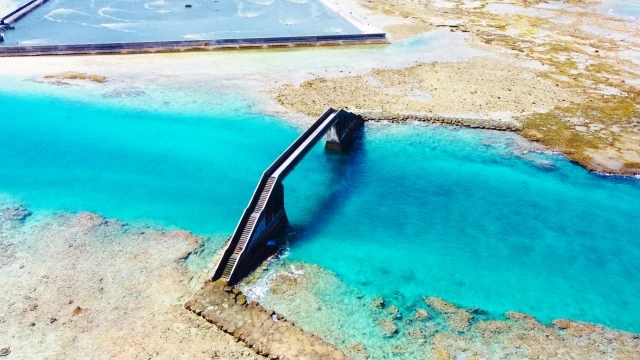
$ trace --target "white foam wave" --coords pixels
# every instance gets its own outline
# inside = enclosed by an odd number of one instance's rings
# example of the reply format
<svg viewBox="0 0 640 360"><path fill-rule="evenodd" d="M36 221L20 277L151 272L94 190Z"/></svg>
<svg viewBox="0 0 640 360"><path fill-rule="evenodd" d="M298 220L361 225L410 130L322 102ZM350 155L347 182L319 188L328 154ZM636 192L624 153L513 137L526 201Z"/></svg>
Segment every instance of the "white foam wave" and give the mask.
<svg viewBox="0 0 640 360"><path fill-rule="evenodd" d="M82 12L71 9L63 8L57 9L52 11L48 14L44 16L48 20L56 22L66 22L79 23L77 20L81 18L86 19L90 18L90 15Z"/></svg>
<svg viewBox="0 0 640 360"><path fill-rule="evenodd" d="M264 15L272 11L275 7L270 5L274 3L256 5L255 3L249 4L244 2L239 2L237 9L237 14L242 17L249 18L253 18Z"/></svg>
<svg viewBox="0 0 640 360"><path fill-rule="evenodd" d="M18 43L18 44L23 45L39 45L51 43L52 42L48 39L43 38L39 38L37 39L24 40L19 42Z"/></svg>
<svg viewBox="0 0 640 360"><path fill-rule="evenodd" d="M146 9L154 11L158 13L168 13L179 9L181 7L179 6L171 3L164 0L156 0L158 1L154 1L143 4Z"/></svg>
<svg viewBox="0 0 640 360"><path fill-rule="evenodd" d="M263 0L259 1L253 0L247 0L250 2L258 5L262 5L266 6L271 5L273 4L275 0Z"/></svg>
<svg viewBox="0 0 640 360"><path fill-rule="evenodd" d="M105 7L98 10L98 14L103 17L104 17L119 21L132 21L130 20L115 16L120 13L126 14L127 12L124 10L109 7Z"/></svg>
<svg viewBox="0 0 640 360"><path fill-rule="evenodd" d="M223 31L216 31L199 33L187 34L180 37L187 40L207 40L215 37L220 34L231 33L237 34L238 33L244 34L247 33L256 33L260 31L238 30L225 30Z"/></svg>

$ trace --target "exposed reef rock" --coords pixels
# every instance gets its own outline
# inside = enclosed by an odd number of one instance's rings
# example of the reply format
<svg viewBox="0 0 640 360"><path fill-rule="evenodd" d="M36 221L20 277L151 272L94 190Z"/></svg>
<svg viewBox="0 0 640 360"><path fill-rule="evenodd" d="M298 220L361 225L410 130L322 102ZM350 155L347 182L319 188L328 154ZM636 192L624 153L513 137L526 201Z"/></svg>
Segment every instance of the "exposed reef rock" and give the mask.
<svg viewBox="0 0 640 360"><path fill-rule="evenodd" d="M462 332L468 330L474 317L466 310L459 308L455 305L437 297L428 297L423 300L427 305L431 306L434 310L444 314L449 324L449 327L453 330Z"/></svg>
<svg viewBox="0 0 640 360"><path fill-rule="evenodd" d="M92 74L77 72L65 72L59 74L51 75L47 75L43 78L49 80L53 80L56 82L64 83L64 80L82 80L89 81L97 83L104 83L109 80L104 76Z"/></svg>
<svg viewBox="0 0 640 360"><path fill-rule="evenodd" d="M366 346L366 355L373 359L390 356L396 359L463 359L468 360L491 359L519 360L530 359L552 359L569 360L582 359L623 360L640 359L640 339L638 335L612 330L601 326L561 319L547 325L528 314L512 311L505 313L504 317L473 307L463 307L437 297L424 297L422 305L395 292L393 296L369 298L349 292L330 271L317 266L284 260L273 264L264 275L282 294L273 295L282 303L282 297L296 304L282 309L289 318L304 326L308 326L326 339L336 344L349 355L357 359L365 358L360 346L353 346L356 342ZM357 316L371 317L361 331L367 332L373 324L376 328L375 333L366 335L375 338L375 345L365 342L348 329L354 325L345 314L360 311ZM348 298L345 302L324 302L328 293L333 300ZM398 313L405 313L406 317L398 318ZM286 277L298 277L295 282ZM268 297L263 299L266 303L272 300ZM321 324L319 330L312 327ZM347 330L338 333L335 329Z"/></svg>
<svg viewBox="0 0 640 360"><path fill-rule="evenodd" d="M393 319L381 319L377 321L380 326L382 334L386 337L391 337L397 334L398 332L398 328L395 323Z"/></svg>
<svg viewBox="0 0 640 360"><path fill-rule="evenodd" d="M365 121L378 122L388 121L394 123L417 122L423 122L441 125L446 125L482 129L505 131L511 131L515 132L524 129L520 123L513 121L504 121L492 119L478 118L471 118L451 117L435 115L422 115L400 114L387 114L365 113L363 116Z"/></svg>
<svg viewBox="0 0 640 360"><path fill-rule="evenodd" d="M213 324L236 339L245 343L259 354L272 359L348 359L345 355L339 350L310 333L306 332L280 314L266 309L254 301L246 303L246 298L236 287L227 286L223 281L209 282L186 303L185 307Z"/></svg>
<svg viewBox="0 0 640 360"><path fill-rule="evenodd" d="M201 284L204 273L181 260L187 254L199 250L200 238L186 231L163 231L146 224L130 225L90 213L68 214L39 214L23 222L29 212L25 207L1 204L0 209L0 315L0 349L8 348L6 359L112 359L116 360L145 359L219 359L258 360L259 356L212 325L184 309L183 304L190 291L190 283Z"/></svg>
<svg viewBox="0 0 640 360"><path fill-rule="evenodd" d="M422 308L416 308L416 311L414 315L414 319L419 321L428 319L430 315L428 311Z"/></svg>

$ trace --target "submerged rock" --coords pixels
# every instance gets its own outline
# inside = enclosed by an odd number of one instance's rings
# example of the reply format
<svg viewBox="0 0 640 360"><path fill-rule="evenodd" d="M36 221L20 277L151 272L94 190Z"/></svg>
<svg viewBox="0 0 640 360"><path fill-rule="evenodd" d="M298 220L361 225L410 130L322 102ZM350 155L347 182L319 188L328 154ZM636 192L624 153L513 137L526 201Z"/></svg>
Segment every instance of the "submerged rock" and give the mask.
<svg viewBox="0 0 640 360"><path fill-rule="evenodd" d="M402 315L397 307L398 306L393 305L388 308L388 312L390 313L393 318L397 319L401 319L402 317Z"/></svg>
<svg viewBox="0 0 640 360"><path fill-rule="evenodd" d="M444 314L448 322L449 327L453 330L460 332L468 330L474 317L467 311L458 307L454 304L437 297L428 297L423 299L425 303L433 308L434 310Z"/></svg>
<svg viewBox="0 0 640 360"><path fill-rule="evenodd" d="M353 344L348 346L347 349L350 352L354 355L356 359L365 359L369 358L369 356L367 352L365 346L360 343L355 343Z"/></svg>
<svg viewBox="0 0 640 360"><path fill-rule="evenodd" d="M505 333L511 330L511 326L507 322L495 320L490 320L486 321L483 321L476 324L474 329L482 335L486 337L489 336L493 336L501 333Z"/></svg>
<svg viewBox="0 0 640 360"><path fill-rule="evenodd" d="M465 331L469 330L470 325L473 320L473 316L464 310L459 310L452 314L447 314L446 316L448 320L448 324L451 329L455 331Z"/></svg>
<svg viewBox="0 0 640 360"><path fill-rule="evenodd" d="M428 319L430 315L428 311L426 309L420 308L416 308L416 311L414 315L414 319L420 321L422 321Z"/></svg>
<svg viewBox="0 0 640 360"><path fill-rule="evenodd" d="M381 309L385 307L386 306L385 301L382 297L377 297L373 299L372 306L376 309Z"/></svg>
<svg viewBox="0 0 640 360"><path fill-rule="evenodd" d="M426 335L422 328L417 327L419 328L414 328L407 331L407 336L412 339L416 340L419 343L424 343L425 341Z"/></svg>
<svg viewBox="0 0 640 360"><path fill-rule="evenodd" d="M450 314L454 313L458 310L457 306L452 303L448 302L441 298L431 296L423 299L424 302L431 307L436 311L446 314Z"/></svg>
<svg viewBox="0 0 640 360"><path fill-rule="evenodd" d="M391 337L397 334L398 332L398 328L395 323L393 319L382 319L378 320L378 322L379 326L380 325L383 336L387 337Z"/></svg>
<svg viewBox="0 0 640 360"><path fill-rule="evenodd" d="M31 212L22 205L16 205L0 210L0 222L5 221L22 221L32 214Z"/></svg>

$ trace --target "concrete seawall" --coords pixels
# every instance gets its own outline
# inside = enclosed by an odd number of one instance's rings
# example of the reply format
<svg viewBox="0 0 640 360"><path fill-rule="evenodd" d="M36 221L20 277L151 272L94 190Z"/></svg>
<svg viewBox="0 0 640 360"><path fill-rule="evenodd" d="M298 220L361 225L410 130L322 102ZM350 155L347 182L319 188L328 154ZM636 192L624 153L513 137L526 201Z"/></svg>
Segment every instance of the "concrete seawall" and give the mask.
<svg viewBox="0 0 640 360"><path fill-rule="evenodd" d="M389 44L384 33L371 34L339 35L261 38L175 41L141 42L92 44L55 45L33 46L0 46L0 57L21 56L57 55L117 54L192 51L220 50L231 49L257 49L325 46L334 46L368 44Z"/></svg>

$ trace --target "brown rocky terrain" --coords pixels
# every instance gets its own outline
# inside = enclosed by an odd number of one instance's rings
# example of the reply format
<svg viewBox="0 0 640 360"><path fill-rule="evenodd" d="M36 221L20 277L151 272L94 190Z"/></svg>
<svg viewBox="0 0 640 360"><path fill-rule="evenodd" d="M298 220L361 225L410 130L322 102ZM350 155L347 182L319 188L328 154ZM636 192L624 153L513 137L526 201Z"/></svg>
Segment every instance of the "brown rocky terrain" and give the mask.
<svg viewBox="0 0 640 360"><path fill-rule="evenodd" d="M356 0L357 4L373 18L383 16L391 23L384 27L396 41L418 35L434 28L448 28L452 31L466 33L468 46L488 51L488 56L457 62L425 62L402 69L377 68L364 75L315 78L302 83L280 86L275 95L280 103L294 111L314 115L329 104L378 115L383 119L409 115L502 119L520 124L519 134L563 153L570 159L592 170L620 174L640 174L640 64L630 56L640 54L640 31L635 23L609 17L594 11L595 2L568 2L566 7L554 8L543 1L512 1L505 12L491 1L428 1Z"/></svg>
<svg viewBox="0 0 640 360"><path fill-rule="evenodd" d="M187 268L185 258L200 248L202 239L184 231L159 231L147 228L133 229L129 225L88 213L31 216L23 206L0 206L0 345L8 353L5 359L261 359L256 354L214 326L185 310L183 305L192 291L190 282L199 287L203 280L202 273Z"/></svg>

